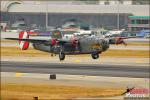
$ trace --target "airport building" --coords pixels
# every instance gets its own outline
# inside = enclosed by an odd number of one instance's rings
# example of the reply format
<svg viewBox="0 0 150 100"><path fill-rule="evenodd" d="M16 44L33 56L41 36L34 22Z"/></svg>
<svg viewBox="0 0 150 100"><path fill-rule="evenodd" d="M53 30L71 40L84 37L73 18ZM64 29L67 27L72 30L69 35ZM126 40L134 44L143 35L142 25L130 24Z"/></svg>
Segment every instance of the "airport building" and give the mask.
<svg viewBox="0 0 150 100"><path fill-rule="evenodd" d="M135 31L146 30L150 28L150 16L129 16L128 19L129 17L129 22L128 26L130 31Z"/></svg>
<svg viewBox="0 0 150 100"><path fill-rule="evenodd" d="M62 1L58 0L42 1L31 1L17 0L11 1L7 0L9 1L2 1L1 4L1 19L0 17L1 22L5 22L10 26L14 23L19 19L24 19L28 25L36 25L42 27L47 27L51 26L58 27L64 24L64 21L68 19L73 18L80 20L84 23L91 24L97 27L103 27L109 29L117 29L128 28L131 30L135 30L130 20L132 20L133 19L128 16L149 16L149 0L72 0Z"/></svg>

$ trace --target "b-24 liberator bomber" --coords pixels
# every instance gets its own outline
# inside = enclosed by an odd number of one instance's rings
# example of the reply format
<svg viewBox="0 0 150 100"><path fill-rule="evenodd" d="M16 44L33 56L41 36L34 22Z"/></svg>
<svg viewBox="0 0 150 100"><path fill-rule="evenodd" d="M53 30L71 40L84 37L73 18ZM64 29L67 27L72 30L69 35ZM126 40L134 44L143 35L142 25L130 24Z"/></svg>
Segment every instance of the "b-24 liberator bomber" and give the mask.
<svg viewBox="0 0 150 100"><path fill-rule="evenodd" d="M60 60L64 60L65 59L65 55L70 55L87 54L91 54L91 57L94 59L98 59L100 54L105 51L108 50L109 46L109 40L100 36L92 35L94 34L82 35L78 35L74 34L68 39L64 38L64 34L60 31L59 30L55 30L51 33L53 34L47 38L49 39L40 39L42 38L36 39L30 38L30 35L28 31L21 31L18 38L6 38L4 39L14 40L18 40L19 42L19 46L21 49L22 50L27 50L29 46L29 43L32 43L34 49L39 50L45 52L51 53L51 56L53 56L53 54L58 54Z"/></svg>

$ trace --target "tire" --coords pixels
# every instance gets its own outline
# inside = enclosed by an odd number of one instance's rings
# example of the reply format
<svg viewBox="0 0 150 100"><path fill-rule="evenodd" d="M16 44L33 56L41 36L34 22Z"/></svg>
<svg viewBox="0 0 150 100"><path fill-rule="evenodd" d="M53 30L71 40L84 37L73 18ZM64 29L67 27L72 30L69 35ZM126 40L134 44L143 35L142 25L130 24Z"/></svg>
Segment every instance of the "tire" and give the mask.
<svg viewBox="0 0 150 100"><path fill-rule="evenodd" d="M60 61L65 59L65 53L61 52L60 51L59 56Z"/></svg>
<svg viewBox="0 0 150 100"><path fill-rule="evenodd" d="M99 54L97 53L95 54L91 54L92 58L94 59L98 59L99 58Z"/></svg>

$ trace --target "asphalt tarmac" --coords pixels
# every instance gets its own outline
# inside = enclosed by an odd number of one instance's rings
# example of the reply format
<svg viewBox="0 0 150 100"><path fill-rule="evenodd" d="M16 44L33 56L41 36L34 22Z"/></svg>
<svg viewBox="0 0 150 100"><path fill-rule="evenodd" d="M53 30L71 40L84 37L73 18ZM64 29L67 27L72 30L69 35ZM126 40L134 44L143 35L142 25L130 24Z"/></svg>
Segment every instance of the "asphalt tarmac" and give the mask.
<svg viewBox="0 0 150 100"><path fill-rule="evenodd" d="M74 64L56 63L51 63L33 62L18 62L6 61L2 61L1 64L1 71L4 72L14 72L31 73L37 73L54 74L62 74L75 75L79 75L102 76L119 77L125 77L142 78L149 78L149 66L144 66L144 65L139 66L135 65L120 65L102 64Z"/></svg>

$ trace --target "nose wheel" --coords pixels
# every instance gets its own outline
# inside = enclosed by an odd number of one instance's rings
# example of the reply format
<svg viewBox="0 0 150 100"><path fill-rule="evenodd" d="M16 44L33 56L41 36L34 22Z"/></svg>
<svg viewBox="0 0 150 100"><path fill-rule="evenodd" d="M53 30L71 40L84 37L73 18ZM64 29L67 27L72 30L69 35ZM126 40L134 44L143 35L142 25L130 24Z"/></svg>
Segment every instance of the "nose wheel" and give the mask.
<svg viewBox="0 0 150 100"><path fill-rule="evenodd" d="M93 59L98 59L99 58L99 54L97 53L92 53L91 55Z"/></svg>

